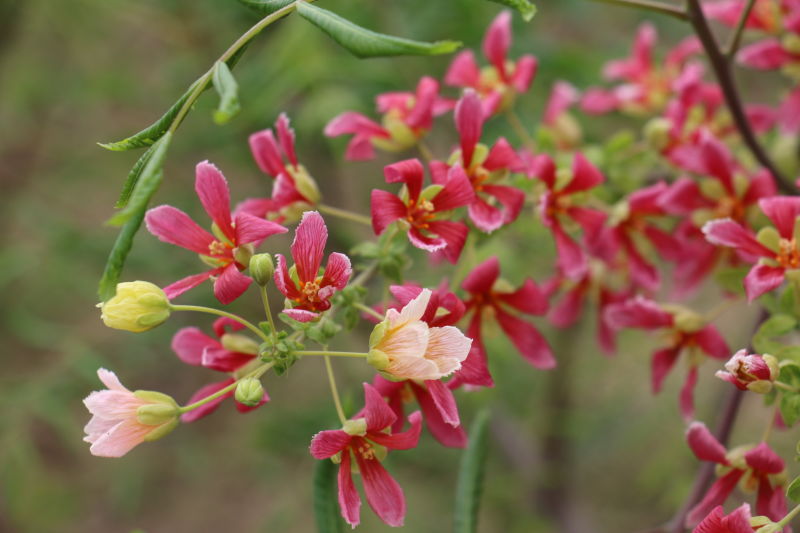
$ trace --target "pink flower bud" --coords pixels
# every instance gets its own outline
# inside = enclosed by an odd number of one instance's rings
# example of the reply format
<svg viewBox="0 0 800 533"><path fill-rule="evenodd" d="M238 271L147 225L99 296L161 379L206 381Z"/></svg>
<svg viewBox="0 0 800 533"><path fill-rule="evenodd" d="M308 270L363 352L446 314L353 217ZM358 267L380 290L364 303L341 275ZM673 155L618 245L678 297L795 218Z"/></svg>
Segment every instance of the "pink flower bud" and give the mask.
<svg viewBox="0 0 800 533"><path fill-rule="evenodd" d="M743 349L734 354L725 365L726 371L716 371L716 376L735 385L738 389L762 393L769 392L772 386L772 382L778 377L779 371L778 362L776 358L768 354L761 355L757 354L749 354Z"/></svg>

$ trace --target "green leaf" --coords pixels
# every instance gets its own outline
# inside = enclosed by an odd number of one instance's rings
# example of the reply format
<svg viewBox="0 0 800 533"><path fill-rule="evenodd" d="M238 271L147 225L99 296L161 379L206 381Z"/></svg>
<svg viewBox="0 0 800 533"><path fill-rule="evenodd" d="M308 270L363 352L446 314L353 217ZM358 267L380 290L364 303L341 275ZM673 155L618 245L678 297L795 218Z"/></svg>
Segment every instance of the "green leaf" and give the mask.
<svg viewBox="0 0 800 533"><path fill-rule="evenodd" d="M343 531L343 521L340 516L338 505L338 498L336 490L336 480L337 466L331 460L319 460L315 467L313 481L313 505L318 533L339 533Z"/></svg>
<svg viewBox="0 0 800 533"><path fill-rule="evenodd" d="M136 162L130 171L116 204L115 203L115 208L123 208L127 205L131 195L139 179L146 164L152 155L153 151L153 147L150 147Z"/></svg>
<svg viewBox="0 0 800 533"><path fill-rule="evenodd" d="M257 12L267 15L285 7L293 2L295 0L239 0L240 3L249 8Z"/></svg>
<svg viewBox="0 0 800 533"><path fill-rule="evenodd" d="M521 15L523 19L527 22L531 20L535 15L538 9L528 0L491 0L491 1L516 9Z"/></svg>
<svg viewBox="0 0 800 533"><path fill-rule="evenodd" d="M793 426L800 418L800 395L798 394L784 392L780 401L780 410L783 420L787 426Z"/></svg>
<svg viewBox="0 0 800 533"><path fill-rule="evenodd" d="M743 281L748 272L750 267L741 268L737 267L725 268L718 271L714 276L715 280L723 290L736 294L744 295L744 288Z"/></svg>
<svg viewBox="0 0 800 533"><path fill-rule="evenodd" d="M374 32L359 26L330 11L313 6L301 0L297 5L298 14L322 30L343 47L359 58L407 55L431 55L451 53L461 46L462 42L447 40L429 43L391 36Z"/></svg>
<svg viewBox="0 0 800 533"><path fill-rule="evenodd" d="M152 196L159 186L163 178L163 165L172 137L171 132L166 132L152 148L152 154L144 165L137 183L132 192L125 208L120 211L107 222L112 225L121 225L125 223L136 214L144 212Z"/></svg>
<svg viewBox="0 0 800 533"><path fill-rule="evenodd" d="M145 214L143 210L129 219L122 228L108 257L102 277L99 283L98 292L101 301L106 301L114 296L116 292L116 286L120 279L123 267L128 254L132 247L133 240L142 223Z"/></svg>
<svg viewBox="0 0 800 533"><path fill-rule="evenodd" d="M752 340L754 348L760 353L773 353L779 351L783 346L782 344L774 341L773 338L786 334L795 329L797 325L797 321L794 317L783 314L775 314L762 323Z"/></svg>
<svg viewBox="0 0 800 533"><path fill-rule="evenodd" d="M488 409L480 411L473 422L473 426L469 435L469 444L462 456L460 465L456 493L454 527L454 533L474 533L477 529L478 513L483 484L485 466L488 450L488 423L490 413Z"/></svg>
<svg viewBox="0 0 800 533"><path fill-rule="evenodd" d="M800 477L797 477L789 484L786 490L786 494L789 499L796 502L800 502Z"/></svg>
<svg viewBox="0 0 800 533"><path fill-rule="evenodd" d="M238 94L238 85L227 64L218 60L215 64L212 79L213 85L220 97L219 107L214 111L214 120L218 125L225 124L239 112L241 108L239 103Z"/></svg>

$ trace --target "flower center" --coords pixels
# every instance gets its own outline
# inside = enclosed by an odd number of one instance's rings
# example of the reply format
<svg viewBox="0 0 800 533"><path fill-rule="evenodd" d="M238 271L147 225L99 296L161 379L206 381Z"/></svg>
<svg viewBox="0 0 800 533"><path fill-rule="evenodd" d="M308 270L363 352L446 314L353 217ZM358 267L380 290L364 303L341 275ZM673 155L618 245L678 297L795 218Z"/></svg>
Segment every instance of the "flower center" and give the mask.
<svg viewBox="0 0 800 533"><path fill-rule="evenodd" d="M798 251L796 240L794 238L790 240L789 239L781 238L779 242L779 251L776 259L781 267L793 269L800 267L800 251Z"/></svg>
<svg viewBox="0 0 800 533"><path fill-rule="evenodd" d="M320 287L318 282L319 280L307 282L304 283L301 291L305 298L307 300L312 302L319 301L318 294Z"/></svg>
<svg viewBox="0 0 800 533"><path fill-rule="evenodd" d="M426 199L421 199L416 203L409 204L408 214L406 218L408 222L417 227L423 229L427 229L431 220L436 216L433 212L435 208L432 202Z"/></svg>
<svg viewBox="0 0 800 533"><path fill-rule="evenodd" d="M368 460L372 460L376 457L374 448L367 442L362 440L355 451L360 454L363 459Z"/></svg>
<svg viewBox="0 0 800 533"><path fill-rule="evenodd" d="M743 207L738 199L730 196L727 196L720 198L714 211L716 216L720 218L730 218L734 220L741 220L744 215Z"/></svg>
<svg viewBox="0 0 800 533"><path fill-rule="evenodd" d="M224 243L220 241L214 241L208 245L209 253L213 256L227 255L227 253L230 247Z"/></svg>

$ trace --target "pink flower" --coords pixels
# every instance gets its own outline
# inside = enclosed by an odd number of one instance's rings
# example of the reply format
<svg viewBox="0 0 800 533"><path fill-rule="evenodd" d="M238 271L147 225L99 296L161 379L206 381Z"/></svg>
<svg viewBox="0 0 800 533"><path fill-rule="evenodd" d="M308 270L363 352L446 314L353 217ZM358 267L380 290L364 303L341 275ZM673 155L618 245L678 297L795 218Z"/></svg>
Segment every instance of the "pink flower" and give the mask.
<svg viewBox="0 0 800 533"><path fill-rule="evenodd" d="M232 217L230 210L230 195L227 181L217 167L207 162L197 164L195 187L198 197L213 222L213 235L200 227L184 212L171 206L163 205L149 210L145 218L148 230L162 241L196 252L205 263L213 267L208 271L182 279L164 288L167 297L172 299L210 278L214 280L214 294L221 303L229 304L241 295L253 280L240 272L247 267L254 248L269 236L288 231L282 225L242 212Z"/></svg>
<svg viewBox="0 0 800 533"><path fill-rule="evenodd" d="M757 529L750 524L751 516L750 505L745 503L726 516L721 505L716 507L694 528L693 533L751 533Z"/></svg>
<svg viewBox="0 0 800 533"><path fill-rule="evenodd" d="M581 247L566 234L561 219L574 222L583 229L587 239L596 240L603 228L606 218L606 214L598 210L581 206L577 200L586 196L585 193L604 182L606 178L579 151L574 157L571 174L568 182L558 179L555 164L549 156L543 154L536 157L531 173L545 184L546 190L539 199L539 211L542 222L552 232L556 245L558 257L557 263L560 270L569 278L575 280L584 276L587 268L587 259Z"/></svg>
<svg viewBox="0 0 800 533"><path fill-rule="evenodd" d="M783 283L787 271L793 271L800 267L800 251L797 246L797 236L794 232L795 222L800 213L800 197L775 196L770 198L764 198L759 201L760 208L774 224L774 228L762 228L759 239L748 229L730 219L712 220L703 227L707 240L713 244L733 248L748 261L757 263L750 271L743 281L749 302L774 289Z"/></svg>
<svg viewBox="0 0 800 533"><path fill-rule="evenodd" d="M277 265L274 276L276 287L292 302L292 307L284 309L284 313L301 322L307 322L318 317L319 313L330 308L330 299L336 291L344 288L349 280L352 273L350 261L346 255L335 252L329 255L328 262L322 276L319 272L328 236L327 228L321 215L317 211L304 212L302 219L295 232L295 238L291 246L291 253L296 265L297 283L290 276L286 260L282 254L277 254Z"/></svg>
<svg viewBox="0 0 800 533"><path fill-rule="evenodd" d="M557 81L553 86L542 117L542 124L552 136L557 149L570 150L575 148L580 142L582 133L580 126L569 113L569 109L581 100L581 95L577 89L569 83L564 81Z"/></svg>
<svg viewBox="0 0 800 533"><path fill-rule="evenodd" d="M468 228L465 224L443 219L451 210L468 205L473 201L474 195L472 188L463 170L457 166L449 168L439 182L423 190L424 168L419 159L409 159L386 166L384 172L387 183L404 183L405 187L403 196L399 197L382 190L373 190L371 196L372 225L376 235L382 234L391 223L398 221L407 228L409 241L418 248L431 252L442 250L445 258L452 263L457 262L467 236Z"/></svg>
<svg viewBox="0 0 800 533"><path fill-rule="evenodd" d="M340 463L338 479L339 504L343 516L347 523L354 527L360 523L360 513L361 499L353 482L351 470L354 458L357 470L361 473L368 503L375 513L388 525L396 527L402 526L406 510L405 498L401 487L381 465L380 459L387 449L396 450L410 449L417 445L421 429L421 415L417 411L408 417L411 427L408 431L400 433L388 433L384 431L395 424L397 417L375 388L364 382L365 404L362 418L348 420L343 429L321 431L312 438L310 453L317 459L326 459L337 456Z"/></svg>
<svg viewBox="0 0 800 533"><path fill-rule="evenodd" d="M397 382L388 380L378 375L373 379L373 385L387 401L397 418L392 428L392 432L397 433L403 429L405 405L415 399L421 409L426 426L432 435L444 446L459 448L466 447L467 437L461 424L456 401L450 389L441 380L430 380L419 383L412 380L408 380Z"/></svg>
<svg viewBox="0 0 800 533"><path fill-rule="evenodd" d="M446 281L443 281L439 288L431 290L428 306L420 319L432 327L438 327L454 325L463 317L466 311L464 303L453 293L448 290ZM421 286L408 282L402 285L390 285L389 290L395 300L385 308L399 310L420 295L423 290ZM376 322L372 315L364 315L369 319ZM381 307L378 312L385 312Z"/></svg>
<svg viewBox="0 0 800 533"><path fill-rule="evenodd" d="M745 28L752 30L757 30L767 33L778 33L781 28L780 21L782 12L788 12L790 3L783 0L756 0L752 10L746 22ZM747 0L720 0L712 2L703 2L703 10L706 16L710 19L718 21L728 27L736 27L747 4Z"/></svg>
<svg viewBox="0 0 800 533"><path fill-rule="evenodd" d="M691 419L694 412L693 395L698 375L698 365L695 353L701 353L717 359L725 359L731 353L723 337L713 325L707 325L702 317L688 310L672 306L670 310L663 308L653 301L639 296L620 303L613 304L606 309L606 315L610 325L615 329L628 328L637 328L649 330L666 330L669 335L668 345L654 352L652 360L652 387L655 395L660 391L664 380L681 354L687 350L690 366L685 381L680 393L680 406L684 418Z"/></svg>
<svg viewBox="0 0 800 533"><path fill-rule="evenodd" d="M538 63L537 59L531 55L522 56L515 62L508 58L508 53L511 43L511 11L503 11L494 20L489 27L483 41L483 53L492 65L481 70L477 64L473 52L469 50L459 53L452 62L445 76L445 83L452 86L474 89L480 96L483 102L483 112L485 117L510 107L517 95L526 92L529 88L536 74Z"/></svg>
<svg viewBox="0 0 800 533"><path fill-rule="evenodd" d="M468 355L472 341L463 334L459 329L452 326L431 327L421 319L426 312L431 296L431 290L423 289L418 295L400 310L389 309L384 320L376 325L370 337L369 362L385 375L393 379L405 379L427 381L440 379L449 375L458 370Z"/></svg>
<svg viewBox="0 0 800 533"><path fill-rule="evenodd" d="M715 375L719 378L731 383L741 390L751 390L758 393L765 393L771 390L773 382L777 379L780 372L777 359L769 354L762 355L758 354L749 354L743 349L735 353L725 365L726 371L717 371Z"/></svg>
<svg viewBox="0 0 800 533"><path fill-rule="evenodd" d="M491 257L476 267L462 283L462 288L471 295L466 301L467 311L473 313L468 332L482 348L481 333L483 318L487 309L492 309L494 315L501 328L524 358L537 369L549 369L555 367L556 363L551 350L546 340L534 326L511 313L509 309L525 314L534 315L544 315L548 308L547 297L538 285L531 279L527 279L520 288L510 291L504 289L502 284L498 283L500 272L499 260L495 257ZM478 364L485 368L485 352L473 350L468 361L470 365ZM469 362L473 358L478 361Z"/></svg>
<svg viewBox="0 0 800 533"><path fill-rule="evenodd" d="M253 134L248 138L252 155L261 171L275 180L271 198L250 198L237 205L236 213L245 212L261 218L274 217L279 221L296 218L295 212L302 212L314 206L319 200L320 195L316 184L306 169L298 160L295 148L295 134L285 113L281 113L275 124L276 135L271 128Z"/></svg>
<svg viewBox="0 0 800 533"><path fill-rule="evenodd" d="M139 391L133 392L124 387L113 372L100 368L96 373L108 390L94 391L84 400L84 404L93 416L84 429L86 434L84 441L91 443L90 451L94 456L109 457L121 457L142 442L155 440L165 435L174 429L178 423L178 407L174 400L165 394L149 391Z"/></svg>
<svg viewBox="0 0 800 533"><path fill-rule="evenodd" d="M193 394L187 403L192 404L232 384L236 378L245 375L252 370L254 365L259 364L258 355L258 343L249 338L236 333L245 327L241 323L224 317L216 320L213 325L216 340L195 327L183 328L176 333L171 344L172 349L183 362L195 366L200 366L231 375L222 381L206 385ZM186 423L192 422L211 414L226 399L235 395L233 390L228 393L182 415L181 420ZM269 401L269 397L265 392L261 402L255 407L236 402L236 409L242 413L248 412Z"/></svg>
<svg viewBox="0 0 800 533"><path fill-rule="evenodd" d="M697 524L715 508L723 504L740 481L748 491L757 491L756 512L773 520L781 520L786 513L786 501L782 486L786 478L784 461L763 442L754 447L740 447L728 452L724 447L710 432L705 425L699 422L692 422L687 432L687 442L698 459L719 464L719 478L709 489L705 496L687 515L687 526Z"/></svg>
<svg viewBox="0 0 800 533"><path fill-rule="evenodd" d="M378 111L383 114L382 125L361 114L350 111L340 114L329 122L324 131L326 136L354 135L347 147L346 158L350 160L368 160L375 157L374 147L391 152L399 152L412 147L425 136L432 126L434 118L452 109L452 102L439 96L439 84L435 79L426 76L421 79L417 86L415 93L405 92L395 92L378 95L376 102Z"/></svg>

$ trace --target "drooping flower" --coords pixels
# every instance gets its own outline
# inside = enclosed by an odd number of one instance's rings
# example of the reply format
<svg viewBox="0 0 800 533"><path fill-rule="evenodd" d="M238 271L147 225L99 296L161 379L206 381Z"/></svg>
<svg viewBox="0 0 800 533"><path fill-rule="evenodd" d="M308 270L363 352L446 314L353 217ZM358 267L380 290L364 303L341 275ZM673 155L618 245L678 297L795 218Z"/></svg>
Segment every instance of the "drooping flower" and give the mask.
<svg viewBox="0 0 800 533"><path fill-rule="evenodd" d="M106 326L113 328L137 333L149 330L161 324L169 318L170 314L169 300L163 290L152 283L140 281L117 283L115 296L97 306L101 308L101 318Z"/></svg>
<svg viewBox="0 0 800 533"><path fill-rule="evenodd" d="M531 279L527 279L518 289L511 288L500 279L500 266L497 257L491 257L476 267L463 281L462 288L470 294L466 302L467 312L473 312L468 332L482 348L481 331L485 319L492 316L520 353L530 364L539 369L551 369L557 364L545 338L533 325L517 316L516 312L532 315L544 315L548 309L547 297L540 287ZM474 365L485 368L485 350L473 350L464 366ZM463 375L455 377L463 379Z"/></svg>
<svg viewBox="0 0 800 533"><path fill-rule="evenodd" d="M84 429L86 434L84 441L91 443L90 451L94 456L109 457L121 457L142 442L157 440L172 431L178 424L178 405L172 398L162 393L151 391L131 391L124 387L113 372L100 368L97 373L99 378L108 389L92 392L83 402L93 416Z"/></svg>
<svg viewBox="0 0 800 533"><path fill-rule="evenodd" d="M229 304L241 295L253 280L240 272L246 269L255 246L270 236L288 231L282 225L242 212L231 216L230 205L230 195L227 181L217 167L205 161L198 164L196 170L195 190L205 210L213 221L212 234L198 226L186 213L172 206L164 205L149 210L145 218L148 230L162 241L188 249L200 255L201 260L212 268L205 272L184 278L164 288L167 297L172 299L209 279L214 279L214 294L221 303Z"/></svg>
<svg viewBox="0 0 800 533"><path fill-rule="evenodd" d="M786 513L786 499L782 487L787 481L784 462L764 441L756 446L742 446L728 451L711 433L703 423L693 421L687 432L687 443L698 459L720 464L718 472L719 477L699 503L687 514L687 525L690 526L698 523L716 507L723 504L739 482L746 492L757 491L756 512L773 520L781 520Z"/></svg>
<svg viewBox="0 0 800 533"><path fill-rule="evenodd" d="M539 179L546 188L539 201L539 212L542 222L552 233L556 245L558 257L557 263L560 270L571 279L579 279L586 273L587 263L586 255L577 242L568 236L563 226L564 222L572 221L582 228L587 240L596 242L607 218L605 213L596 209L581 205L587 192L604 182L606 178L579 152L574 155L571 173L557 172L555 164L549 156L543 154L536 157L530 173Z"/></svg>
<svg viewBox="0 0 800 533"><path fill-rule="evenodd" d="M774 356L767 354L748 354L746 349L742 349L735 353L725 365L725 371L718 371L714 374L719 378L731 383L741 390L749 390L759 393L768 393L772 388L772 383L777 379L780 372L778 361Z"/></svg>
<svg viewBox="0 0 800 533"><path fill-rule="evenodd" d="M301 322L307 322L318 317L320 313L330 308L331 304L330 299L336 291L344 288L349 280L352 273L351 263L346 255L336 252L330 254L323 275L318 274L321 265L328 236L327 228L321 215L317 211L304 212L302 219L295 232L295 238L291 246L291 254L295 262L297 280L293 279L288 269L286 260L282 254L277 254L277 266L274 276L276 285L290 302L292 307L288 307L283 311L292 318Z"/></svg>
<svg viewBox="0 0 800 533"><path fill-rule="evenodd" d="M370 337L370 349L368 361L380 371L393 379L430 380L438 380L451 374L461 368L461 364L467 357L472 341L455 326L431 327L421 319L426 312L431 296L431 290L425 289L399 311L393 309L389 309L384 320L376 325Z"/></svg>
<svg viewBox="0 0 800 533"><path fill-rule="evenodd" d="M249 138L250 151L260 170L268 176L274 179L271 198L250 198L240 203L236 208L236 213L245 212L261 218L273 218L277 221L296 220L302 212L312 208L320 201L320 193L316 183L307 170L299 161L295 149L295 134L285 113L281 113L275 124L275 131L268 129L254 133Z"/></svg>
<svg viewBox="0 0 800 533"><path fill-rule="evenodd" d="M390 152L399 152L412 147L428 133L433 123L433 118L452 109L453 103L439 96L439 84L435 79L426 76L421 79L417 86L415 93L405 92L395 92L378 95L376 99L377 109L383 116L381 125L362 114L350 111L340 114L329 122L324 130L325 136L334 137L342 135L353 135L347 147L346 158L350 160L368 160L375 157L375 148Z"/></svg>
<svg viewBox="0 0 800 533"><path fill-rule="evenodd" d="M393 433L386 432L396 421L396 415L383 399L378 391L364 382L365 404L362 417L348 420L342 429L322 431L313 436L310 448L311 454L318 459L336 458L339 463L338 486L338 500L342 515L347 523L354 527L360 523L360 512L361 500L352 478L353 466L361 474L368 503L381 520L391 526L398 527L403 524L406 508L406 502L402 489L381 464L381 459L385 456L387 449L396 450L410 449L417 445L421 429L421 416L419 412L412 413L408 418L411 428L405 432Z"/></svg>
<svg viewBox="0 0 800 533"><path fill-rule="evenodd" d="M474 54L470 49L456 55L445 76L445 83L452 86L474 89L481 97L484 116L486 117L511 107L518 94L525 93L530 87L536 74L538 62L533 55L524 55L515 62L508 58L508 52L511 45L511 11L503 11L493 21L487 30L483 43L483 52L491 65L482 69L478 67Z"/></svg>
<svg viewBox="0 0 800 533"><path fill-rule="evenodd" d="M192 404L201 400L232 384L238 379L250 373L260 362L258 358L259 344L251 339L238 333L244 326L239 322L224 317L216 320L212 326L217 339L206 334L196 327L183 328L174 335L171 346L176 355L185 363L229 374L228 378L218 382L211 383L202 387L194 393L187 403ZM182 415L181 420L186 423L195 421L214 412L224 400L234 396L234 390ZM258 405L250 406L236 401L236 407L239 412L246 413L270 400L265 391Z"/></svg>
<svg viewBox="0 0 800 533"><path fill-rule="evenodd" d="M629 300L611 305L606 309L606 315L610 325L615 329L630 328L638 328L648 330L665 330L669 336L668 344L653 353L652 362L652 387L655 395L660 391L664 380L681 354L685 352L689 365L689 370L680 393L680 408L685 419L691 419L694 412L694 390L698 376L698 366L703 361L702 354L717 359L725 359L731 354L726 342L714 325L708 323L699 315L687 309L676 306L662 306L651 300L639 296Z"/></svg>
<svg viewBox="0 0 800 533"><path fill-rule="evenodd" d="M745 259L755 264L744 279L745 289L749 302L781 285L787 275L793 275L800 266L800 251L797 244L798 237L796 221L800 214L800 197L775 196L761 199L758 203L761 209L773 223L774 227L763 228L757 236L740 224L730 219L711 220L703 228L703 232L712 244L734 248Z"/></svg>
<svg viewBox="0 0 800 533"><path fill-rule="evenodd" d="M372 226L377 235L382 234L391 223L398 221L406 227L409 240L414 246L430 252L441 251L447 260L454 263L458 260L469 229L464 223L445 220L451 211L470 204L475 196L463 169L457 166L451 167L440 182L423 189L424 167L418 159L409 159L386 166L384 172L387 183L403 183L405 187L400 197L383 190L372 190L371 197Z"/></svg>
<svg viewBox="0 0 800 533"><path fill-rule="evenodd" d="M716 507L693 529L693 533L752 533L758 529L751 524L751 512L749 504L745 503L726 516L721 505Z"/></svg>

